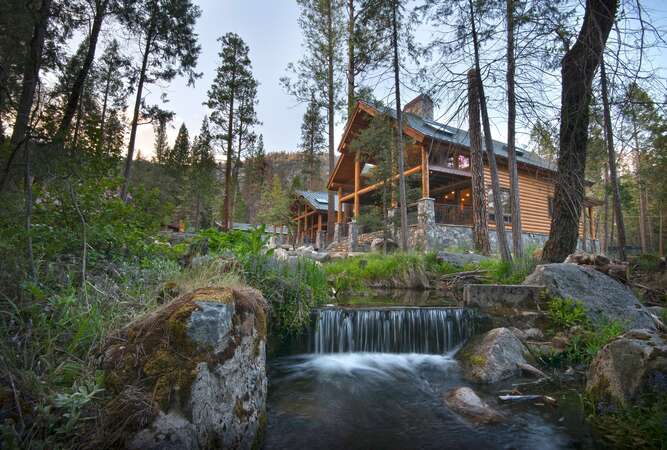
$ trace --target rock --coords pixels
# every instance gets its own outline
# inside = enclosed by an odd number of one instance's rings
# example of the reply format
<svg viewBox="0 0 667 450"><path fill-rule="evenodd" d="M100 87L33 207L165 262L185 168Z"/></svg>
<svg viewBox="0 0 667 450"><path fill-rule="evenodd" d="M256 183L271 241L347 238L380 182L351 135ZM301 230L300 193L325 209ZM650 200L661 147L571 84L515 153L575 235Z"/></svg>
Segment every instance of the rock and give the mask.
<svg viewBox="0 0 667 450"><path fill-rule="evenodd" d="M470 284L464 286L464 302L467 306L476 307L485 312L495 312L504 313L507 308L513 309L517 308L531 310L539 310L542 302L541 293L545 289L541 286L517 285Z"/></svg>
<svg viewBox="0 0 667 450"><path fill-rule="evenodd" d="M650 313L654 315L659 319L661 319L666 309L665 307L657 306L649 306L651 307L647 307L647 309Z"/></svg>
<svg viewBox="0 0 667 450"><path fill-rule="evenodd" d="M543 340L544 336L543 332L538 328L530 328L523 330L514 327L510 327L510 331L522 341L522 342L538 340Z"/></svg>
<svg viewBox="0 0 667 450"><path fill-rule="evenodd" d="M650 315L644 306L640 304L636 297L629 288L610 277L589 267L565 263L538 265L534 272L526 278L523 284L544 286L551 297L567 298L580 301L583 305L589 318L594 322L600 324L618 320L625 329L638 328L647 328L654 329L655 325Z"/></svg>
<svg viewBox="0 0 667 450"><path fill-rule="evenodd" d="M503 416L481 399L471 388L466 387L462 387L450 391L444 395L444 400L446 405L457 413L464 416L477 424L484 423L495 423L503 420Z"/></svg>
<svg viewBox="0 0 667 450"><path fill-rule="evenodd" d="M636 329L628 332L612 341L600 350L593 360L588 371L586 390L596 402L598 409L602 410L630 405L639 399L640 395L646 393L667 393L667 341L655 331L648 329Z"/></svg>
<svg viewBox="0 0 667 450"><path fill-rule="evenodd" d="M387 252L392 252L398 249L398 244L391 239L387 239L385 244L384 238L374 238L371 243L370 250L374 252L381 252L386 244Z"/></svg>
<svg viewBox="0 0 667 450"><path fill-rule="evenodd" d="M319 252L314 250L312 246L303 246L295 250L294 254L299 257L311 259L320 262L324 262L329 260L331 258L327 252Z"/></svg>
<svg viewBox="0 0 667 450"><path fill-rule="evenodd" d="M520 340L507 328L496 328L469 341L457 356L462 360L464 371L464 376L471 381L482 383L493 383L520 375L522 370L521 365L529 363L526 358L529 354L528 350Z"/></svg>
<svg viewBox="0 0 667 450"><path fill-rule="evenodd" d="M214 257L210 255L203 255L201 256L196 256L192 258L190 263L190 267L194 269L205 266L212 263L214 261Z"/></svg>
<svg viewBox="0 0 667 450"><path fill-rule="evenodd" d="M191 423L176 413L165 414L160 412L149 428L142 430L134 436L126 448L132 450L172 450L189 449L194 450L200 448L194 427Z"/></svg>
<svg viewBox="0 0 667 450"><path fill-rule="evenodd" d="M267 389L266 362L266 341L268 306L261 294L252 288L227 288L201 289L177 298L127 326L104 352L105 386L113 397L103 419L103 427L110 435L128 441L110 443L112 447L153 448L157 449L248 448L261 444L266 418L265 414ZM122 399L133 399L130 403Z"/></svg>
<svg viewBox="0 0 667 450"><path fill-rule="evenodd" d="M460 253L438 252L437 257L439 261L449 263L455 266L462 267L468 264L472 264L477 265L481 262L490 258L482 255L471 253Z"/></svg>

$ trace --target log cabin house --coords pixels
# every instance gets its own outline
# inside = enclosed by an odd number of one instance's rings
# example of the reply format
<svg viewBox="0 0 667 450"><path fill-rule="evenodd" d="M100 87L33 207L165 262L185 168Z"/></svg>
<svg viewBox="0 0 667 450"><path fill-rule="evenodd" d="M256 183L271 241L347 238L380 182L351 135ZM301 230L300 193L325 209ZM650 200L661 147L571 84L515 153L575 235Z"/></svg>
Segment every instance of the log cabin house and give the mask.
<svg viewBox="0 0 667 450"><path fill-rule="evenodd" d="M418 214L410 213L410 247L432 249L472 246L472 200L470 162L470 139L467 131L433 121L433 102L427 95L420 95L404 107L404 134L407 139L405 147L405 176L420 186L422 198L408 208ZM338 150L340 154L326 187L337 192L337 215L335 239L339 241L349 236L350 248L354 249L357 231L354 225L360 218L362 204L378 201L376 194L384 182L374 183L366 174L376 161L359 157L350 149L350 143L369 123L370 119L384 113L395 122L395 110L379 107L360 101L348 120ZM553 164L532 153L517 149L517 157L523 238L526 245L542 246L548 237L556 172ZM509 200L509 180L507 160L507 147L504 143L493 141L504 205L504 218L511 242L511 220ZM596 231L593 225L593 209L600 202L586 197L580 230L581 236L593 245ZM487 194L488 222L492 247L496 246L494 209L490 193L491 182L487 159L484 154L484 175ZM391 178L397 183L397 174Z"/></svg>
<svg viewBox="0 0 667 450"><path fill-rule="evenodd" d="M297 196L292 204L291 209L294 223L296 245L304 244L313 246L318 249L324 246L324 236L327 230L328 206L328 192L297 191ZM337 196L334 196L334 208L337 213L338 201Z"/></svg>

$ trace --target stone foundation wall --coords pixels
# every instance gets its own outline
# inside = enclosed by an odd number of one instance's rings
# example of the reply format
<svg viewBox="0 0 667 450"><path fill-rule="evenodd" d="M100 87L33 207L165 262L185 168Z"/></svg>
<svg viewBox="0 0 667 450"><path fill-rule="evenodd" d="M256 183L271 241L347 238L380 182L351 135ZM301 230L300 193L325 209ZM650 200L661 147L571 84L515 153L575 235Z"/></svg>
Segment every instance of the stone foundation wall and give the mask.
<svg viewBox="0 0 667 450"><path fill-rule="evenodd" d="M473 236L472 227L463 225L455 225L435 224L431 223L411 226L409 230L409 246L412 248L426 250L434 250L457 249L467 251L473 251ZM548 234L524 232L523 237L524 249L537 248L542 248L548 239ZM492 252L497 252L498 248L498 242L497 235L495 230L489 230L489 236ZM511 246L512 240L512 231L507 229L507 239ZM598 246L597 240L593 240L596 246ZM588 246L590 249L590 240L588 240ZM581 248L581 241L577 247Z"/></svg>

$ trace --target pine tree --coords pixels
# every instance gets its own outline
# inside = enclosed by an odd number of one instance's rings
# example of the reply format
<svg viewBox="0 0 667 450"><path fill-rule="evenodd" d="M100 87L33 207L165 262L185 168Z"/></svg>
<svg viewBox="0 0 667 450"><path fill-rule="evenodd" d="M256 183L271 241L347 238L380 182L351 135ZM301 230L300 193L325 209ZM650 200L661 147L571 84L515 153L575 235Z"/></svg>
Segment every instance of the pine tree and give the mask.
<svg viewBox="0 0 667 450"><path fill-rule="evenodd" d="M173 168L182 168L188 165L190 161L190 149L189 134L185 123L183 123L180 128L173 146L169 153L168 162Z"/></svg>
<svg viewBox="0 0 667 450"><path fill-rule="evenodd" d="M201 14L201 9L189 0L141 0L133 2L125 2L120 18L123 25L134 34L136 39L142 46L141 52L142 58L139 71L127 154L125 162L124 175L121 197L125 200L127 196L139 122L144 93L144 88L147 83L154 83L161 80L168 81L179 75L186 75L190 86L199 75L195 71L196 63L201 49L197 42L197 36L194 31L195 22Z"/></svg>
<svg viewBox="0 0 667 450"><path fill-rule="evenodd" d="M107 46L98 64L96 77L100 86L100 94L102 98L102 106L99 126L98 147L98 155L108 145L107 153L115 156L117 137L114 132L118 129L114 120L122 116L127 106L127 98L129 91L125 81L130 67L130 59L121 53L118 41L114 39Z"/></svg>
<svg viewBox="0 0 667 450"><path fill-rule="evenodd" d="M340 0L297 0L301 10L299 23L305 38L305 55L298 63L288 65L288 70L295 79L284 77L280 80L288 92L302 102L307 103L311 101L313 91L319 107L326 108L326 114L328 141L328 152L329 176L333 172L335 164L334 133L335 115L341 91L340 81L343 26L343 8ZM334 202L334 192L328 191L328 202L327 239L331 240L333 236L335 215Z"/></svg>
<svg viewBox="0 0 667 450"><path fill-rule="evenodd" d="M317 182L319 184L319 175L320 171L319 162L319 155L326 149L326 145L324 125L324 119L320 112L320 108L313 94L303 117L301 128L301 147L306 164L306 176L309 178L307 184L309 189L314 190Z"/></svg>
<svg viewBox="0 0 667 450"><path fill-rule="evenodd" d="M202 122L201 128L198 136L193 140L191 161L189 171L189 176L192 204L194 205L191 220L196 229L209 226L212 221L212 207L214 198L217 191L216 164L213 154L213 137L210 131L208 118L205 116Z"/></svg>
<svg viewBox="0 0 667 450"><path fill-rule="evenodd" d="M155 158L158 163L163 164L168 164L171 151L167 139L167 128L169 121L166 116L160 116L154 123L155 141L154 139Z"/></svg>
<svg viewBox="0 0 667 450"><path fill-rule="evenodd" d="M280 178L275 175L270 185L267 184L262 194L260 202L260 211L257 218L260 223L268 225L279 225L290 224L291 220L291 209L290 211L291 198L288 192L284 190Z"/></svg>
<svg viewBox="0 0 667 450"><path fill-rule="evenodd" d="M256 82L253 78L248 46L236 33L228 33L219 39L221 43L220 62L213 83L208 92L207 106L211 109L211 120L218 128L220 135L225 141L225 179L223 205L221 217L223 230L228 230L231 216L233 167L236 156L234 150L234 138L239 129L235 127L238 121L240 107L244 93L251 85L256 86Z"/></svg>

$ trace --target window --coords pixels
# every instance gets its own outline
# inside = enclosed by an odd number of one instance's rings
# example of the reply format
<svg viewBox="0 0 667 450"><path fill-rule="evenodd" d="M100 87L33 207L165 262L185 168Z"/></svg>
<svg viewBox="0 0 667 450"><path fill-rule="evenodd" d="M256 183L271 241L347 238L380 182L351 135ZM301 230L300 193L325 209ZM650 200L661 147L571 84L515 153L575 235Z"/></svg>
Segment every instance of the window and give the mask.
<svg viewBox="0 0 667 450"><path fill-rule="evenodd" d="M504 223L511 224L511 210L510 193L508 189L501 189L500 194L503 209ZM487 192L488 206L487 206L489 218L490 221L495 222L495 210L494 205L493 192L491 188L487 188Z"/></svg>

